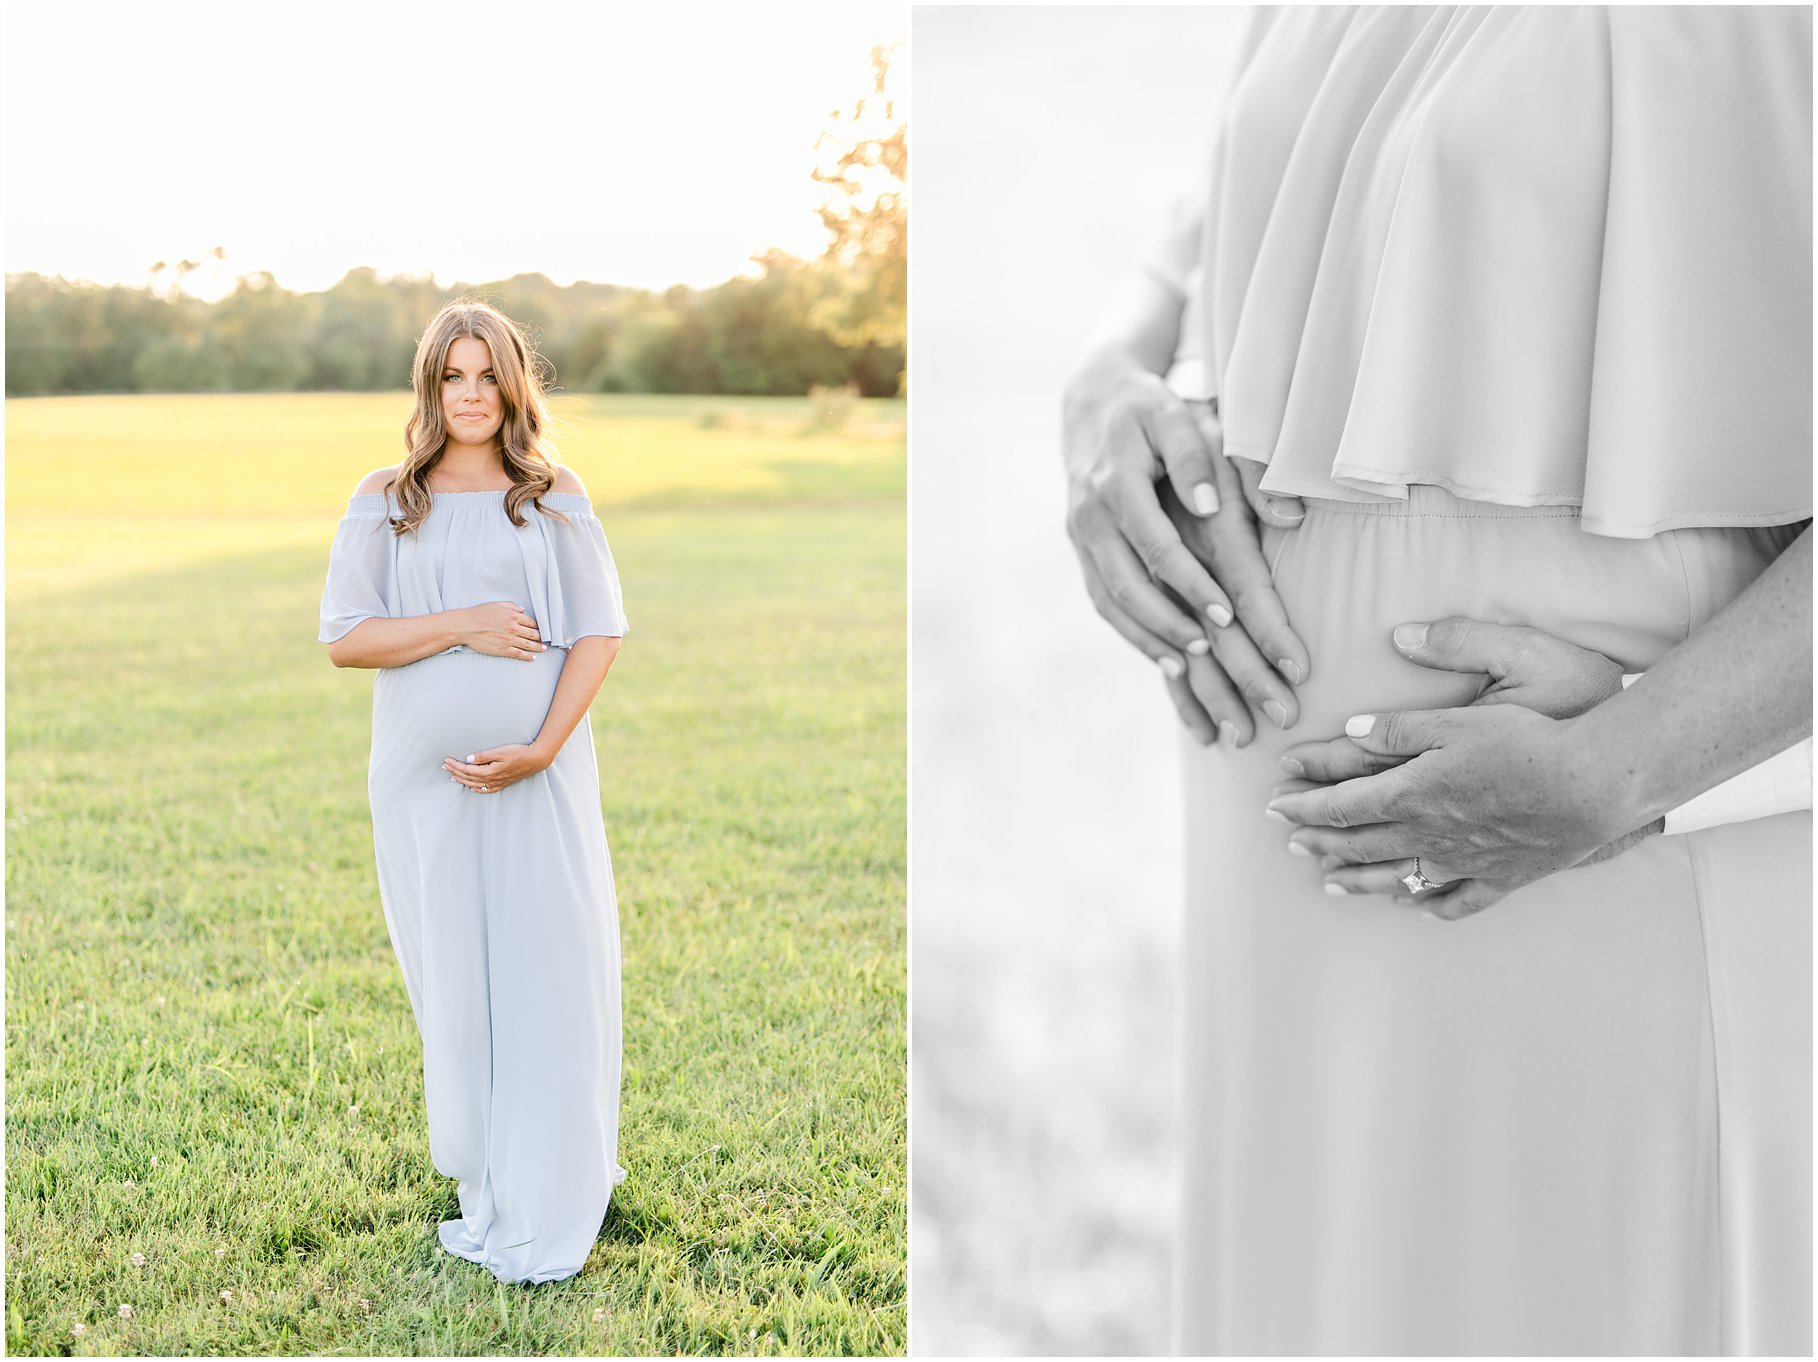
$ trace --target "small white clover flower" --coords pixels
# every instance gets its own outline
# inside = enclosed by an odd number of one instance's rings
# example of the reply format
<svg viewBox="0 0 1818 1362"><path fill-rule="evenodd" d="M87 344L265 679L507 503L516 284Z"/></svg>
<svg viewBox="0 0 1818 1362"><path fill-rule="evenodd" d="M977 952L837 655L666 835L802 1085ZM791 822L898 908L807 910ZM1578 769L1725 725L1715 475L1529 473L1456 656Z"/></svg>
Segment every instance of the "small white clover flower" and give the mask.
<svg viewBox="0 0 1818 1362"><path fill-rule="evenodd" d="M134 1267L143 1268L146 1264L146 1256L142 1253L136 1252L131 1255L131 1262Z"/></svg>
<svg viewBox="0 0 1818 1362"><path fill-rule="evenodd" d="M122 1303L118 1308L118 1315L122 1318L129 1318L133 1316L134 1312L134 1307L130 1304Z"/></svg>

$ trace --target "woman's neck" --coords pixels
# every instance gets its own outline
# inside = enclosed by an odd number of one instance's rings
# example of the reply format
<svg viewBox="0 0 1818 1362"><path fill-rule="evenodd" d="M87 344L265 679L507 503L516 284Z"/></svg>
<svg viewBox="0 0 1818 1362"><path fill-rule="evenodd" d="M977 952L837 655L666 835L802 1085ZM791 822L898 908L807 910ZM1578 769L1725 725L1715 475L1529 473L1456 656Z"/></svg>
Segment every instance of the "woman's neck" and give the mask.
<svg viewBox="0 0 1818 1362"><path fill-rule="evenodd" d="M500 455L494 450L445 450L429 475L432 491L496 490L512 484Z"/></svg>

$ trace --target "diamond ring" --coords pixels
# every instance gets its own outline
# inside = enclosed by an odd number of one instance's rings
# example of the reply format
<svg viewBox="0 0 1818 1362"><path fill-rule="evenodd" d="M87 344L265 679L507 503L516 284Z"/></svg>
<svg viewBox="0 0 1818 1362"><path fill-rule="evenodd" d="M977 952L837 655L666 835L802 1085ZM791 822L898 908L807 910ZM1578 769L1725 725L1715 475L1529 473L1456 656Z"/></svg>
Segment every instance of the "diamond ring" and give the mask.
<svg viewBox="0 0 1818 1362"><path fill-rule="evenodd" d="M1424 875L1420 868L1420 859L1417 855L1415 859L1415 867L1413 871L1401 878L1401 882L1406 886L1411 893L1418 893L1424 890L1435 888L1444 882L1431 880Z"/></svg>

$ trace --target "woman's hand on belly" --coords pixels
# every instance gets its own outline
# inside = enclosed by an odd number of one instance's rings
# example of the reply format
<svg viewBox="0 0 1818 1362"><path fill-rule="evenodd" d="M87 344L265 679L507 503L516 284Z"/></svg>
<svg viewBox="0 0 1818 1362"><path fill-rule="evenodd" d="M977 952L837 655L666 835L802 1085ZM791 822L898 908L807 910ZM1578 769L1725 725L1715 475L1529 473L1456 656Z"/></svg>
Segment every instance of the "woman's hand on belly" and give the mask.
<svg viewBox="0 0 1818 1362"><path fill-rule="evenodd" d="M527 744L509 744L469 754L466 762L450 756L442 764L456 783L478 793L498 793L508 786L546 769L550 763L536 748Z"/></svg>
<svg viewBox="0 0 1818 1362"><path fill-rule="evenodd" d="M1424 724L1418 716L1381 716L1366 736L1297 745L1282 756L1283 767L1304 779L1276 791L1289 796L1344 789L1334 801L1295 800L1282 808L1284 816L1307 825L1290 836L1291 848L1321 856L1331 885L1347 893L1390 893L1445 917L1468 916L1555 869L1611 856L1658 829L1658 823L1608 836L1585 854L1573 854L1584 838L1600 835L1594 809L1572 812L1574 791L1549 790L1540 751L1558 735L1521 720L1506 729L1515 746L1495 758L1513 764L1515 773L1493 771L1481 748L1503 742L1504 730L1493 721L1481 730L1472 729L1472 709L1433 712L1439 716L1460 716L1461 724L1448 729L1443 719ZM1610 659L1537 630L1453 618L1432 623L1398 626L1393 641L1405 658L1425 667L1484 675L1487 685L1472 707L1512 704L1559 721L1587 712L1621 689L1621 667ZM1401 878L1414 869L1414 854L1427 880L1454 883L1446 892L1413 899ZM1395 824L1355 825L1392 793L1397 813ZM1522 827L1521 817L1536 810L1558 812L1564 824ZM1427 739L1453 747L1449 759L1409 767L1414 758L1436 750ZM1364 778L1400 768L1401 788L1384 790ZM1332 826L1330 818L1349 820L1350 826Z"/></svg>
<svg viewBox="0 0 1818 1362"><path fill-rule="evenodd" d="M1240 476L1219 450L1221 435L1209 411L1195 411L1126 354L1106 353L1084 366L1068 385L1063 412L1063 446L1069 481L1068 527L1094 607L1119 634L1158 665L1183 722L1205 743L1222 734L1241 747L1255 735L1250 706L1284 729L1299 716L1293 689L1311 669L1307 650L1292 629L1263 559L1254 511Z"/></svg>

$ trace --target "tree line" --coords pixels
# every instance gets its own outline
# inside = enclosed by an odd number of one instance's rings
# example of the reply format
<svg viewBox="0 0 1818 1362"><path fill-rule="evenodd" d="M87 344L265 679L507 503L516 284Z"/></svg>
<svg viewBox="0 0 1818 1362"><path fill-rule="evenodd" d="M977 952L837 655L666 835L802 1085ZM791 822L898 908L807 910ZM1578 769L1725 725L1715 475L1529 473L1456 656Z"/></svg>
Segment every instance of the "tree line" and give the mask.
<svg viewBox="0 0 1818 1362"><path fill-rule="evenodd" d="M461 292L477 293L526 326L563 391L799 395L814 387L854 386L867 397L897 394L906 359L902 337L828 326L821 319L834 299L845 309L870 291L852 288L853 265L829 257L806 262L774 250L759 258L760 273L701 290L677 286L661 292L582 282L562 288L538 273L480 286L438 287L430 277L381 278L370 268L355 268L325 292L305 293L284 290L267 272L240 277L232 293L214 303L139 287L74 283L29 272L6 277L6 395L115 392L376 391L407 387L418 334L440 305Z"/></svg>
<svg viewBox="0 0 1818 1362"><path fill-rule="evenodd" d="M105 286L30 273L7 275L5 311L6 395L117 392L376 391L407 388L418 334L441 305L461 293L478 293L528 329L538 350L553 366L555 391L801 395L813 388L854 388L863 396L891 396L903 391L907 336L907 129L895 96L892 44L871 51L871 89L847 109L834 111L818 144L813 178L831 190L821 214L831 240L823 256L808 262L773 249L755 258L760 272L699 291L679 285L661 292L584 282L562 287L536 272L485 285L439 288L429 276L380 277L370 268L355 268L327 291L286 291L267 271L239 277L231 294L211 304L182 292L195 261L153 265L147 286ZM153 287L168 269L172 286Z"/></svg>

